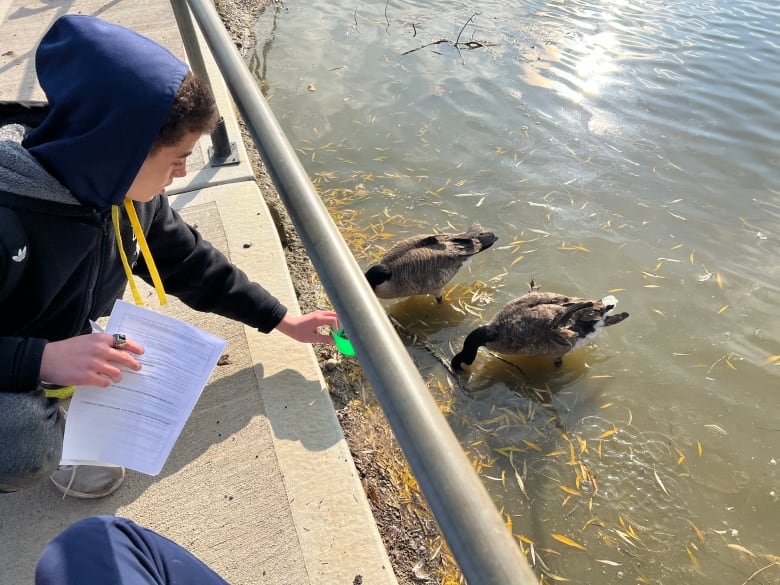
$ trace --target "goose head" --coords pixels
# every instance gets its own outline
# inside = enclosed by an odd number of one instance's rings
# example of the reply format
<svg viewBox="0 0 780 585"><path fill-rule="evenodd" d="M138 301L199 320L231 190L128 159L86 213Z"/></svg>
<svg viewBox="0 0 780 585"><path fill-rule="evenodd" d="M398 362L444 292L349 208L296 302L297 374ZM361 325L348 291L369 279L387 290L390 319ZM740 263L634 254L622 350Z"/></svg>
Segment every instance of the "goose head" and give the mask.
<svg viewBox="0 0 780 585"><path fill-rule="evenodd" d="M451 359L451 367L454 372L461 372L467 370L467 366L472 364L479 348L484 345L495 337L493 329L490 325L483 325L475 329L465 338L462 350Z"/></svg>
<svg viewBox="0 0 780 585"><path fill-rule="evenodd" d="M378 296L381 291L381 285L391 279L392 273L388 266L381 264L377 264L372 266L365 272L365 276L372 289Z"/></svg>

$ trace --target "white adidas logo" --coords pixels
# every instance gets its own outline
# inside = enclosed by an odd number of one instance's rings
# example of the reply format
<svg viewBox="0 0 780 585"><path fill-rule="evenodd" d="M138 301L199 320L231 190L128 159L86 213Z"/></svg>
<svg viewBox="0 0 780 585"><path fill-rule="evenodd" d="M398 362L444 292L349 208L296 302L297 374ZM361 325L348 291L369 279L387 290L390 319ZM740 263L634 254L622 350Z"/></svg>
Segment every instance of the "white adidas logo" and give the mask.
<svg viewBox="0 0 780 585"><path fill-rule="evenodd" d="M27 250L26 246L24 247L19 249L16 255L14 255L11 257L13 261L19 263L25 260L27 254Z"/></svg>

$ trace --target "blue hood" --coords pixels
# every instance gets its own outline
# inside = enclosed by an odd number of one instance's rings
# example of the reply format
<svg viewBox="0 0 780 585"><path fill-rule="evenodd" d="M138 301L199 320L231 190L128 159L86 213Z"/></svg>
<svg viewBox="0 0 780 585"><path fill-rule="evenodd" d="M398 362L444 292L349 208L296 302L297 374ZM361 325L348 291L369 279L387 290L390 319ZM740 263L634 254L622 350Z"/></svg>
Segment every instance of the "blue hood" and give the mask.
<svg viewBox="0 0 780 585"><path fill-rule="evenodd" d="M42 123L27 134L22 145L83 204L102 210L121 203L148 154L189 67L157 43L125 28L86 15L67 15L57 19L41 41L36 52L36 68L39 81L51 108Z"/></svg>

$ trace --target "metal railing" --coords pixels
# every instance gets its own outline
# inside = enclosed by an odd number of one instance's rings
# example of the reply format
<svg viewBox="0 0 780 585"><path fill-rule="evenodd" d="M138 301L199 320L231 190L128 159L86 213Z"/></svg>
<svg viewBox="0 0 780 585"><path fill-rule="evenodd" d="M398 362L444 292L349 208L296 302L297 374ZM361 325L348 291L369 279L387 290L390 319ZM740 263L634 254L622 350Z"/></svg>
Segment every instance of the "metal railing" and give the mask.
<svg viewBox="0 0 780 585"><path fill-rule="evenodd" d="M212 3L208 0L186 0L193 14L282 200L356 351L357 356L444 536L466 580L473 585L536 585L537 580L427 387L345 243L238 51L235 47ZM177 10L177 18L187 11ZM185 0L171 0L183 4Z"/></svg>
<svg viewBox="0 0 780 585"><path fill-rule="evenodd" d="M171 4L178 27L192 71L211 86L210 77L201 52L197 35L186 0L172 0ZM236 143L229 140L224 119L220 117L214 130L211 134L212 147L209 152L211 166L222 166L240 163Z"/></svg>

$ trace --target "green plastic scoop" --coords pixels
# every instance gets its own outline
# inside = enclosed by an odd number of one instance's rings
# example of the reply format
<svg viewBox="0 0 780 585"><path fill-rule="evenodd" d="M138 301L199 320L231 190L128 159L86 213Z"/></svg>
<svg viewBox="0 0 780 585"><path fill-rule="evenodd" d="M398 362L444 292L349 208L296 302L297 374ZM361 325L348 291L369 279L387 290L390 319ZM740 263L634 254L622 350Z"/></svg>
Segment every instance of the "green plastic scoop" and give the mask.
<svg viewBox="0 0 780 585"><path fill-rule="evenodd" d="M349 356L355 356L355 351L345 332L343 327L337 330L331 329L331 334L338 350L344 355Z"/></svg>

